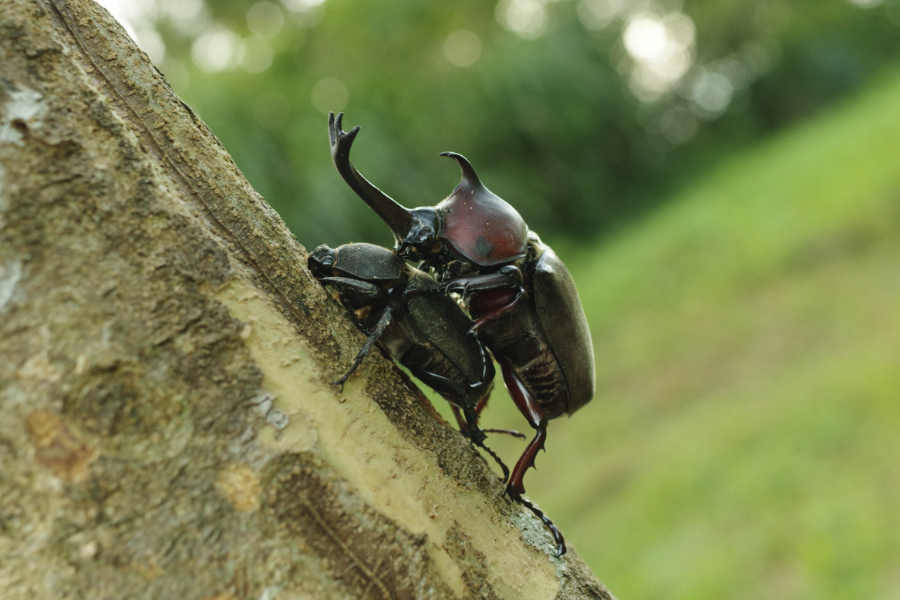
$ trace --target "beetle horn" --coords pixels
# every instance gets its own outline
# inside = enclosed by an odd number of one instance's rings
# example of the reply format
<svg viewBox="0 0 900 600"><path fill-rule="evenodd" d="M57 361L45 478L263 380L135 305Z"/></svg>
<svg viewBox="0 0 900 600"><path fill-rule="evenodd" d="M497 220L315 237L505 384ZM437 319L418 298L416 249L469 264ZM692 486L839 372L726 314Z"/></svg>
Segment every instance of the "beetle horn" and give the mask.
<svg viewBox="0 0 900 600"><path fill-rule="evenodd" d="M453 152L443 152L439 155L452 158L456 160L460 166L462 173L462 179L458 187L464 187L475 188L484 187L474 169L467 159L460 154Z"/></svg>
<svg viewBox="0 0 900 600"><path fill-rule="evenodd" d="M344 132L342 128L342 121L343 113L339 113L335 119L335 114L329 113L329 136L333 163L342 177L352 190L372 208L385 222L391 230L398 244L408 237L413 227L414 219L410 210L404 207L379 189L360 174L350 161L349 155L352 144L360 128L355 126L350 132Z"/></svg>

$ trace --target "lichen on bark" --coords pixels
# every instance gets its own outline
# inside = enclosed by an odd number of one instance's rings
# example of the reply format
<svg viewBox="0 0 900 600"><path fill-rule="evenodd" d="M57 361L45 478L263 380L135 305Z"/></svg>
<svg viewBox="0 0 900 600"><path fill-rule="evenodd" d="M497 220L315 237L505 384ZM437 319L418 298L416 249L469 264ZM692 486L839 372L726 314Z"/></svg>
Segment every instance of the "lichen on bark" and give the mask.
<svg viewBox="0 0 900 600"><path fill-rule="evenodd" d="M481 456L439 417L424 397L392 363L377 355L367 360L342 393L329 384L356 353L361 336L305 270L305 251L263 199L251 188L215 137L181 100L106 12L88 0L0 0L0 595L6 600L53 598L611 598L573 551L561 559L551 559L552 543L538 521L502 495L502 486Z"/></svg>

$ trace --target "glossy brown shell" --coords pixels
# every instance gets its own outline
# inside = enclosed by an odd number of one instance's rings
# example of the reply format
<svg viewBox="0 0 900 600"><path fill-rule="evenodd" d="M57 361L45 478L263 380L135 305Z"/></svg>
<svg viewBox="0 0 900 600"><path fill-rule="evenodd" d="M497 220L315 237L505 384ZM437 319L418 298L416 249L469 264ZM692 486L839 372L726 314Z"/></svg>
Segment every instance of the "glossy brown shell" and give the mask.
<svg viewBox="0 0 900 600"><path fill-rule="evenodd" d="M533 292L537 318L548 344L556 356L566 379L569 395L567 411L570 415L591 400L595 392L595 365L590 332L583 308L572 277L563 263L549 247L546 247L537 261L533 281Z"/></svg>
<svg viewBox="0 0 900 600"><path fill-rule="evenodd" d="M509 263L526 255L528 229L524 220L514 208L483 185L466 159L456 153L444 153L441 155L455 158L462 168L462 180L453 193L436 207L441 217L442 229L438 237L445 244L458 256L480 266L491 266Z"/></svg>

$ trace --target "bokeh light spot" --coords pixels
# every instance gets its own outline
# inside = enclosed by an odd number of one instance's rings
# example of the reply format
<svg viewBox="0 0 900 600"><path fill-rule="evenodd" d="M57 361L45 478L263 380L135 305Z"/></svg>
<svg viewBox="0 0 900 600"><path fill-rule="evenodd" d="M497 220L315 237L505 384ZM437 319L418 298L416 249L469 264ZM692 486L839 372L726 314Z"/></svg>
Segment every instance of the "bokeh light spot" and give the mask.
<svg viewBox="0 0 900 600"><path fill-rule="evenodd" d="M729 79L720 73L704 71L697 79L693 87L691 98L696 105L710 116L717 115L724 111L730 102L733 94L734 89Z"/></svg>
<svg viewBox="0 0 900 600"><path fill-rule="evenodd" d="M147 0L143 2L134 2L130 0L101 0L97 2L106 9L123 27L132 39L136 41L139 47L146 52L153 62L159 64L162 60L160 53L164 55L165 46L157 34L156 39L146 33L147 30L151 30L159 15L159 7L156 0ZM144 32L143 40L141 40L140 32Z"/></svg>
<svg viewBox="0 0 900 600"><path fill-rule="evenodd" d="M282 30L284 23L284 15L281 9L273 3L265 1L254 4L247 13L246 19L249 30L257 36L261 38L268 39L274 37Z"/></svg>
<svg viewBox="0 0 900 600"><path fill-rule="evenodd" d="M629 87L634 95L643 102L653 101L672 88L689 70L693 62L693 52L695 37L693 21L683 13L674 13L664 16L651 13L639 13L629 20L622 34L623 45L632 59Z"/></svg>
<svg viewBox="0 0 900 600"><path fill-rule="evenodd" d="M148 56L153 64L158 65L162 64L165 58L166 52L166 46L164 41L157 31L151 27L145 26L139 26L135 28L136 41L138 45Z"/></svg>
<svg viewBox="0 0 900 600"><path fill-rule="evenodd" d="M244 54L241 65L247 72L257 74L263 72L272 64L274 52L271 45L265 40L255 36L252 36L243 40Z"/></svg>
<svg viewBox="0 0 900 600"><path fill-rule="evenodd" d="M325 0L282 0L282 2L289 11L296 12L306 12L323 4Z"/></svg>
<svg viewBox="0 0 900 600"><path fill-rule="evenodd" d="M238 52L241 40L235 33L225 27L217 27L204 33L193 43L191 53L192 59L196 66L206 72L216 72L230 67L241 58Z"/></svg>
<svg viewBox="0 0 900 600"><path fill-rule="evenodd" d="M329 77L321 80L316 83L311 93L311 99L313 106L323 114L340 111L345 108L349 98L349 92L345 84L340 79Z"/></svg>
<svg viewBox="0 0 900 600"><path fill-rule="evenodd" d="M679 108L671 108L660 117L658 125L660 134L670 143L674 145L678 145L683 144L691 140L697 133L699 124L696 117L690 111Z"/></svg>
<svg viewBox="0 0 900 600"><path fill-rule="evenodd" d="M472 65L480 58L482 46L481 42L477 34L464 29L460 29L451 33L447 38L444 44L444 54L448 61L452 64L459 67L467 67Z"/></svg>
<svg viewBox="0 0 900 600"><path fill-rule="evenodd" d="M205 29L210 24L211 20L208 9L202 0L160 0L161 11L167 18L174 29L183 35L192 37Z"/></svg>
<svg viewBox="0 0 900 600"><path fill-rule="evenodd" d="M627 0L581 0L577 7L578 18L585 27L592 30L598 31L603 29L610 25L616 17L620 16L627 8Z"/></svg>
<svg viewBox="0 0 900 600"><path fill-rule="evenodd" d="M502 0L496 7L496 18L502 26L524 38L537 38L546 31L548 23L548 15L542 0Z"/></svg>
<svg viewBox="0 0 900 600"><path fill-rule="evenodd" d="M637 17L629 22L624 32L623 41L630 54L639 60L650 61L660 61L665 59L670 50L670 45L665 25L654 15L645 14Z"/></svg>
<svg viewBox="0 0 900 600"><path fill-rule="evenodd" d="M160 68L169 83L176 93L183 94L186 90L190 82L190 72L187 66L180 60L169 57L165 61Z"/></svg>

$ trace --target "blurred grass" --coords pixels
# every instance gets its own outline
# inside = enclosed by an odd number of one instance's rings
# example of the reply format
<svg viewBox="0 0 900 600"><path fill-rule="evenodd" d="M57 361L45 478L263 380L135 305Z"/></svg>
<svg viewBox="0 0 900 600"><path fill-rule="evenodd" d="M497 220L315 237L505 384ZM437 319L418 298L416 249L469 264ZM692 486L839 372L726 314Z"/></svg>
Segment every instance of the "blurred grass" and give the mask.
<svg viewBox="0 0 900 600"><path fill-rule="evenodd" d="M559 252L571 267L591 324L598 366L597 396L574 417L551 423L547 449L525 481L529 491L613 592L623 599L790 599L900 598L900 218L900 76L894 76L804 127L788 132L716 167L713 173L649 217L585 253ZM502 389L496 392L482 425L527 428ZM494 436L489 443L512 463L522 443Z"/></svg>

